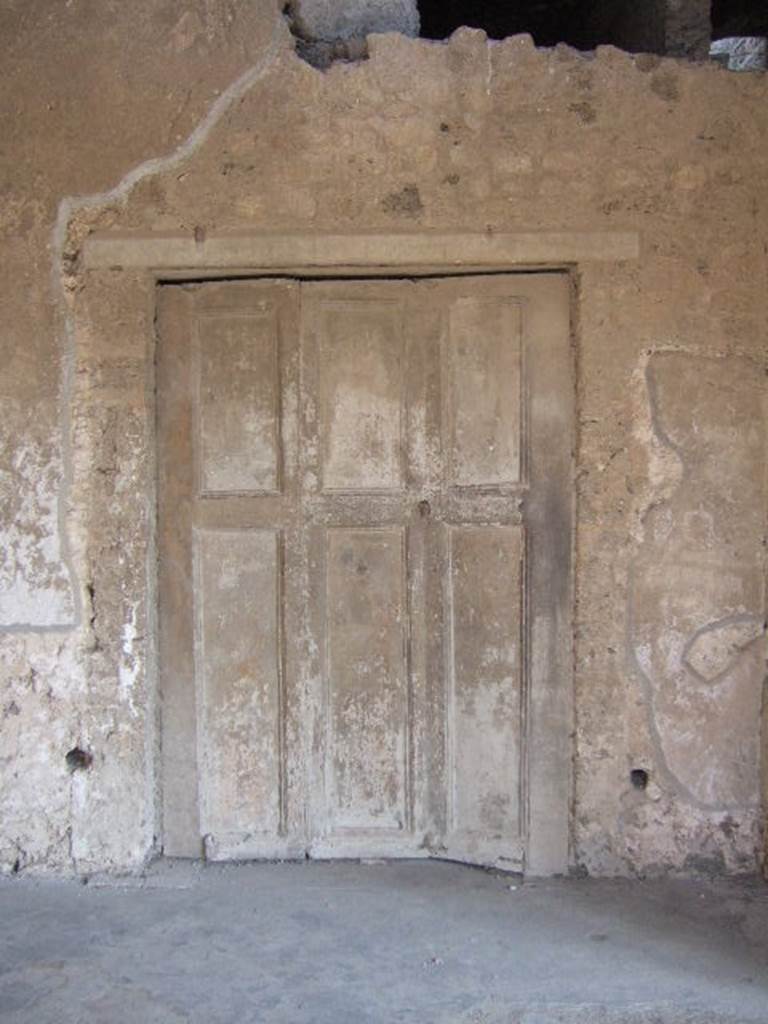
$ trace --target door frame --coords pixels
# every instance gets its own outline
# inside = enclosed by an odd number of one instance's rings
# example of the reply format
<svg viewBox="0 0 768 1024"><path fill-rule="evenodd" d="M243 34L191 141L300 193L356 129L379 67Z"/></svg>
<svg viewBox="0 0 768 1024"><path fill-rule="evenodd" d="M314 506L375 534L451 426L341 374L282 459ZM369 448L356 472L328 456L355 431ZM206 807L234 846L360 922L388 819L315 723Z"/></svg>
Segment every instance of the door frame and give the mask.
<svg viewBox="0 0 768 1024"><path fill-rule="evenodd" d="M151 812L145 823L148 846L163 845L159 769L161 763L157 658L156 459L154 367L158 287L168 283L247 277L407 277L552 272L569 275L571 282L571 318L574 312L576 270L581 263L633 260L639 256L639 236L633 232L562 232L494 233L468 232L361 235L301 234L246 234L212 235L199 242L193 236L114 232L94 233L85 241L81 256L86 287L74 307L70 324L75 364L92 360L98 345L111 354L114 290L119 287L124 322L132 323L133 365L143 372L143 388L136 389L137 372L130 377L131 400L142 416L141 461L133 481L136 502L142 513L137 529L137 544L130 554L135 571L131 578L132 616L146 624L145 657L136 672L136 699L143 701L146 799ZM572 648L573 566L575 489L571 487L567 619L560 623L562 647L560 683L540 709L533 709L531 751L536 749L537 719L557 720L560 743L549 749L546 769L530 779L531 808L527 874L544 876L566 873L571 863L573 692ZM95 460L73 482L73 507L83 509L106 483L94 468ZM84 579L91 579L86 516L74 523ZM93 402L93 395L75 392L73 420ZM572 424L575 416L575 365L572 357L569 398ZM125 598L125 582L108 583ZM187 855L201 857L202 848Z"/></svg>
<svg viewBox="0 0 768 1024"><path fill-rule="evenodd" d="M526 495L522 620L520 774L520 819L523 844L523 864L532 875L565 871L568 860L568 813L571 785L571 725L573 482L573 368L570 356L570 309L572 298L565 273L528 271L515 274L451 275L471 286L482 280L495 280L506 288L510 278L518 278L526 323L521 382L521 438L524 459L535 467L536 486L508 497L513 504ZM207 738L200 730L200 680L191 688L192 620L175 612L169 621L160 616L159 689L162 711L161 787L164 813L164 853L173 856L205 856L214 859L250 857L302 858L304 851L292 829L282 839L266 842L250 836L236 844L207 834L200 817ZM158 452L158 508L163 510L165 539L177 513L187 521L196 490L184 471L178 478L174 468L183 450L192 468L193 421L181 393L191 387L190 368L196 359L183 355L196 333L198 288L223 284L215 281L190 284L168 283L158 286L158 346L168 337L175 355L156 359L158 444L169 444L174 455ZM189 572L174 562L157 582L162 607L179 607L179 595L184 593L192 614L193 590ZM241 277L240 281L286 286L286 276ZM334 841L318 840L312 845L321 857L333 855ZM450 275L420 274L417 280L445 282ZM356 278L334 276L325 280L340 287ZM316 279L304 276L290 279L299 287ZM287 752L283 746L280 761L283 784ZM179 655L182 633L186 638L187 655ZM183 547L174 527L172 549ZM377 281L397 283L399 279L377 275ZM163 667L184 665L180 675ZM428 855L418 845L409 856ZM168 421L166 403L176 410ZM361 844L352 842L352 856ZM293 325L302 334L304 323ZM448 847L445 856L458 856Z"/></svg>

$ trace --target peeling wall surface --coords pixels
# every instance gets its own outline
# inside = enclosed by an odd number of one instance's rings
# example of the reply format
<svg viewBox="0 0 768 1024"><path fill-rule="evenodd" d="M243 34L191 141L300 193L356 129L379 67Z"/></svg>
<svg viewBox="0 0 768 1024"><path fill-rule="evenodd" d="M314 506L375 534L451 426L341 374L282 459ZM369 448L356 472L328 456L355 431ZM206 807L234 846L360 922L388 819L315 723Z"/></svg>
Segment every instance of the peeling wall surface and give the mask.
<svg viewBox="0 0 768 1024"><path fill-rule="evenodd" d="M155 287L150 275L125 267L88 269L82 247L92 231L180 234L199 243L226 232L341 233L638 231L640 259L578 263L572 269L577 403L575 564L573 868L603 875L708 870L753 872L761 846L760 729L765 653L766 447L766 333L768 313L768 78L603 47L586 55L563 47L538 51L526 35L490 44L481 31L461 30L443 44L386 33L368 37L368 59L317 70L295 56L293 38L277 7L268 2L137 0L133 3L28 4L12 0L0 12L4 76L0 128L5 141L0 188L2 389L0 467L0 867L5 871L136 871L160 846L154 575L155 465L153 366ZM85 771L65 756L76 747L94 755ZM632 769L647 771L647 785L632 785Z"/></svg>

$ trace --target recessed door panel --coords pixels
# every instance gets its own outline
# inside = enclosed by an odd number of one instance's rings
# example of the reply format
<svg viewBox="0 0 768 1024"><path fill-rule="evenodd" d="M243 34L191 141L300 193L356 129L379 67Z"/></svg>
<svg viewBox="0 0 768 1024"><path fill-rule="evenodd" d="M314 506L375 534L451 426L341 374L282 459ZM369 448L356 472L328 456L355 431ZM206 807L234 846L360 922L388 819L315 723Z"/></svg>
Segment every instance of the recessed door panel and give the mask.
<svg viewBox="0 0 768 1024"><path fill-rule="evenodd" d="M327 536L327 707L329 738L328 765L331 830L404 830L407 825L407 755L409 720L409 688L406 640L407 621L404 532L399 528L376 528L329 529Z"/></svg>
<svg viewBox="0 0 768 1024"><path fill-rule="evenodd" d="M522 597L523 535L521 526L451 526L449 537L449 663L446 670L450 692L446 725L449 739L449 834L451 843L464 845L469 854L477 847L497 848L497 856L517 860L522 831L520 820L520 775L522 688L522 648L523 616Z"/></svg>
<svg viewBox="0 0 768 1024"><path fill-rule="evenodd" d="M404 377L402 310L399 303L371 300L323 301L316 308L318 392L321 421L319 441L322 453L322 484L325 491L397 490L402 484L402 449L401 445Z"/></svg>
<svg viewBox="0 0 768 1024"><path fill-rule="evenodd" d="M448 330L443 355L446 381L444 394L448 482L461 487L513 484L519 481L521 461L521 313L519 303L512 298L471 296L458 298L451 302L448 317Z"/></svg>
<svg viewBox="0 0 768 1024"><path fill-rule="evenodd" d="M270 836L280 833L282 808L281 691L281 648L280 537L275 530L198 530L194 539L197 648L201 736L201 824L204 834L223 838L243 831Z"/></svg>
<svg viewBox="0 0 768 1024"><path fill-rule="evenodd" d="M214 314L198 318L199 460L200 485L202 493L272 492L279 488L279 394L277 326L274 309L266 309L262 315L229 313Z"/></svg>

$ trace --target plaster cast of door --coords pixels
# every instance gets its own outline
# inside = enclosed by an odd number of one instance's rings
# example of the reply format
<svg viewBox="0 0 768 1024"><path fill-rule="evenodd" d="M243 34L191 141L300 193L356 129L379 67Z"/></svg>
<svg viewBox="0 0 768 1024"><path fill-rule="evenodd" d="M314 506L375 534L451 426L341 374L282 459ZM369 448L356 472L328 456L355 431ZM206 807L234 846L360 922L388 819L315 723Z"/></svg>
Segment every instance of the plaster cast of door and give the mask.
<svg viewBox="0 0 768 1024"><path fill-rule="evenodd" d="M569 353L568 283L565 275L533 274L364 281L257 280L161 288L158 369L160 658L163 726L164 852L217 859L256 857L440 856L546 874L566 867L568 823L572 380Z"/></svg>

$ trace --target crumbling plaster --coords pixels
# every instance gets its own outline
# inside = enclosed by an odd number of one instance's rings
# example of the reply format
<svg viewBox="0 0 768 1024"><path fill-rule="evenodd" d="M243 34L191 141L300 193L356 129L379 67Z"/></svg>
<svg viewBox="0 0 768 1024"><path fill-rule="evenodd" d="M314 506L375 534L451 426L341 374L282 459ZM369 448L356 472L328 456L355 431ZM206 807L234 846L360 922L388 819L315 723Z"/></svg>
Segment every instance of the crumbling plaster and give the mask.
<svg viewBox="0 0 768 1024"><path fill-rule="evenodd" d="M84 2L47 18L8 7L11 91L3 122L17 159L5 169L4 385L6 602L3 609L0 858L4 869L136 869L158 844L153 596L153 280L139 270L85 270L80 251L90 231L186 232L198 238L225 231L637 230L643 239L640 260L573 267L579 426L577 453L574 865L601 874L711 868L753 871L759 840L758 722L764 663L766 217L766 78L602 48L589 58L563 48L538 52L525 36L490 45L481 32L461 31L444 45L389 35L371 37L369 61L318 72L296 58L287 29L272 4L199 3L185 10L154 0L144 20L114 4L96 13ZM77 744L95 754L90 770L68 774L64 754ZM647 768L651 783L641 792L628 782L631 767Z"/></svg>

